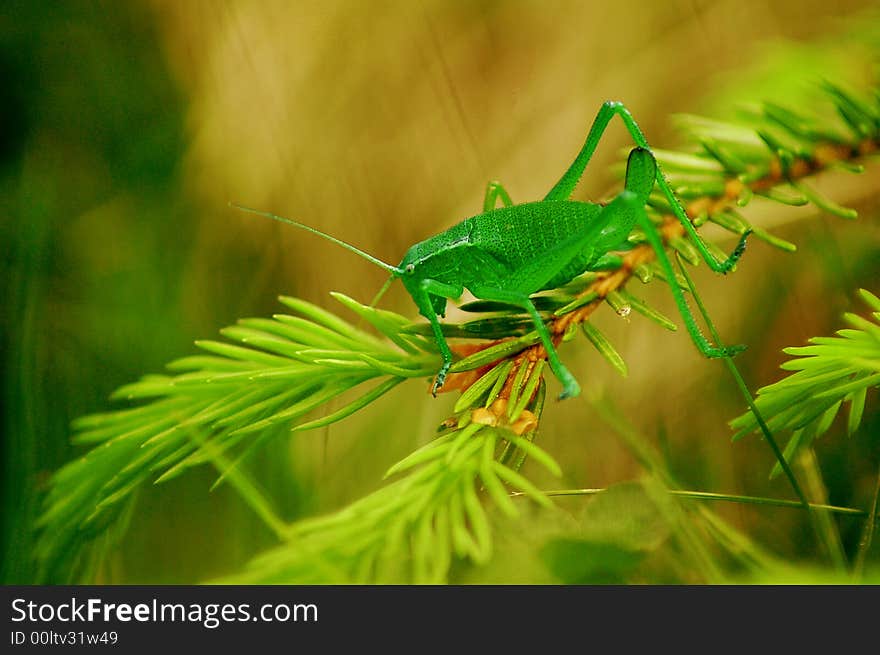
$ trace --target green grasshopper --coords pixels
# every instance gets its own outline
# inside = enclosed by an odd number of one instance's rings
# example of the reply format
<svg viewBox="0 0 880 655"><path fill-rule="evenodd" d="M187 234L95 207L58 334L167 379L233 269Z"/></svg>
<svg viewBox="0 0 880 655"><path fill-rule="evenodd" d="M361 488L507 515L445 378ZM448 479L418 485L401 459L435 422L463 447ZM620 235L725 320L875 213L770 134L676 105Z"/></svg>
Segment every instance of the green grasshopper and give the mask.
<svg viewBox="0 0 880 655"><path fill-rule="evenodd" d="M489 182L482 214L467 218L443 232L410 247L398 267L386 263L349 244L303 224L273 214L235 205L240 209L294 225L325 238L373 262L401 280L422 315L429 321L443 360L432 387L433 395L442 387L454 359L437 317L444 317L448 299L457 300L467 288L477 299L513 304L529 312L554 373L564 387L559 399L576 396L581 390L575 378L560 361L548 330L529 296L540 291L557 288L584 272L601 269L614 259L612 253L626 248L627 239L635 226L642 228L664 271L677 306L690 335L700 352L709 358L732 356L746 347L713 345L703 336L678 284L658 231L645 212L644 208L656 183L705 262L716 272L727 274L743 254L749 231L745 232L731 255L720 263L705 246L665 178L640 128L622 102L604 102L576 159L543 200L515 205L501 183ZM630 153L627 164L624 190L605 205L569 199L613 116L619 115L637 145Z"/></svg>

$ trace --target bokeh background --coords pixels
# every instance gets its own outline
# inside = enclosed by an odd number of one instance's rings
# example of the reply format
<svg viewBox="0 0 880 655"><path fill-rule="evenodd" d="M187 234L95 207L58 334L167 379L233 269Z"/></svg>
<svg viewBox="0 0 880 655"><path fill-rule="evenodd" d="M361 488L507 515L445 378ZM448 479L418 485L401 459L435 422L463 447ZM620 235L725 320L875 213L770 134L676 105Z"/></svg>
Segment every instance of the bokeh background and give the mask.
<svg viewBox="0 0 880 655"><path fill-rule="evenodd" d="M111 390L193 350L191 343L244 316L271 314L282 292L334 309L333 289L367 302L384 281L384 272L309 235L229 209L229 200L289 215L396 263L409 246L480 210L486 181L500 178L517 202L541 198L572 160L601 101L625 100L654 146L673 147L682 142L671 117L679 111L731 116L738 102L762 97L795 98L822 76L865 82L873 73L870 54L840 35L874 3L856 0L612 2L310 2L230 1L49 3L8 0L0 12L0 224L2 292L2 580L21 583L33 580L34 519L49 475L77 452L68 444L70 420L106 408ZM792 256L755 244L735 275L722 279L700 269L696 279L726 340L751 345L739 360L752 388L777 380L782 348L837 328L859 285L880 292L877 166L864 176L828 175L817 185L839 202L858 208L862 218L852 224L808 208L750 207L749 217L800 246ZM562 355L589 394L604 394L659 444L672 469L689 488L789 497L785 480L767 481L772 454L756 439L731 444L726 423L742 406L722 365L702 359L682 332L673 335L638 317L626 322L606 310L595 317L630 365L625 381L585 344L565 346ZM253 463L252 472L290 519L336 508L376 487L386 467L430 438L455 401L449 395L434 401L414 382L331 430L273 443ZM101 582L191 582L234 571L274 539L231 492L207 493L215 472L206 469L141 493L121 545L101 569ZM535 478L547 487L600 487L640 475L638 465L581 399L547 408L540 443L563 464L564 480ZM865 506L876 470L877 409L849 441L836 429L817 446L831 502ZM796 512L731 506L723 515L769 549L795 560L816 558L808 523ZM579 198L601 197L617 180L610 166L629 143L623 128L610 130L578 191ZM401 288L394 288L382 303L401 313L415 314ZM637 291L674 316L662 285ZM842 520L841 535L850 549L858 536L859 522Z"/></svg>

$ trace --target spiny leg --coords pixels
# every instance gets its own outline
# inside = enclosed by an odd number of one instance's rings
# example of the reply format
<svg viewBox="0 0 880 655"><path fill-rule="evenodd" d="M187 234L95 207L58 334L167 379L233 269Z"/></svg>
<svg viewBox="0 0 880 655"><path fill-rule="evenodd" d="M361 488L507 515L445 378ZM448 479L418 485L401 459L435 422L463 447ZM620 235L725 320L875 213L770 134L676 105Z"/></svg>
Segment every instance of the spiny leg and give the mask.
<svg viewBox="0 0 880 655"><path fill-rule="evenodd" d="M590 129L585 143L577 157L562 177L546 196L544 200L567 200L574 190L594 152L609 122L615 115L619 115L637 145L650 151L650 147L640 129L629 111L621 102L607 101L601 107ZM728 273L743 254L750 229L744 233L735 249L725 261L719 262L706 247L668 183L658 163L656 182L672 208L673 212L693 241L697 249L706 263L716 272Z"/></svg>
<svg viewBox="0 0 880 655"><path fill-rule="evenodd" d="M478 298L515 304L527 310L533 321L537 332L546 352L552 370L563 386L563 391L559 396L559 400L580 395L580 386L574 377L562 363L558 355L547 327L534 305L528 296L514 291L480 286L475 286L469 290Z"/></svg>
<svg viewBox="0 0 880 655"><path fill-rule="evenodd" d="M421 315L428 319L443 360L441 367L436 376L430 392L435 396L444 383L452 363L452 353L444 335L436 312L430 296L432 294L446 298L459 298L463 292L463 288L430 279L424 279L419 286L419 292L413 296Z"/></svg>
<svg viewBox="0 0 880 655"><path fill-rule="evenodd" d="M452 363L452 353L446 340L436 314L433 310L430 300L426 293L423 298L416 299L416 302L419 307L422 314L426 314L433 333L443 361L432 385L431 392L434 397L444 383ZM423 307L428 311L422 311Z"/></svg>
<svg viewBox="0 0 880 655"><path fill-rule="evenodd" d="M624 191L616 197L614 203L632 212L650 244L655 252L668 281L673 297L687 329L694 343L704 356L712 358L731 356L743 351L746 347L742 345L731 346L713 345L707 340L700 330L696 320L678 284L676 275L667 255L656 227L649 218L637 195L629 191Z"/></svg>
<svg viewBox="0 0 880 655"><path fill-rule="evenodd" d="M486 213L496 209L497 201L500 197L503 207L509 207L514 205L508 193L501 183L494 179L487 184L486 193L484 199L483 212Z"/></svg>

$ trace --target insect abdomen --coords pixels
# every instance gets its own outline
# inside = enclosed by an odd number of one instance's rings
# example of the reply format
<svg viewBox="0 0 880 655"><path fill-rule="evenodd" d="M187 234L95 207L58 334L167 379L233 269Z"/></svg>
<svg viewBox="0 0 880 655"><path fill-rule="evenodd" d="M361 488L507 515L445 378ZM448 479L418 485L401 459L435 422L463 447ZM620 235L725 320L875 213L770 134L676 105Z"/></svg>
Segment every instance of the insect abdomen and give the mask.
<svg viewBox="0 0 880 655"><path fill-rule="evenodd" d="M490 253L513 270L518 270L526 263L530 263L555 246L568 242L583 235L602 209L599 205L572 201L543 201L498 209L466 220L470 228L470 240L476 246ZM560 285L586 270L595 259L596 248L588 247L555 274L545 288L550 288Z"/></svg>

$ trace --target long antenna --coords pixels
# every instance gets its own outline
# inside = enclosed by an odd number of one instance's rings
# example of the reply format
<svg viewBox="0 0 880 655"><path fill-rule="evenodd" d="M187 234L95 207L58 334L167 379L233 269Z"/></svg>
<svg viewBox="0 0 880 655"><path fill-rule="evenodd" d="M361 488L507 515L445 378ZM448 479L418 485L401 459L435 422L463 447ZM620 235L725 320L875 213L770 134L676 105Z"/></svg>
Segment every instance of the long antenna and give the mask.
<svg viewBox="0 0 880 655"><path fill-rule="evenodd" d="M322 237L356 254L390 272L395 275L401 275L403 271L399 268L386 263L371 255L343 241L302 223L271 213L240 205L233 202L229 202L229 206L245 212L251 213L269 218L284 223L289 224Z"/></svg>

